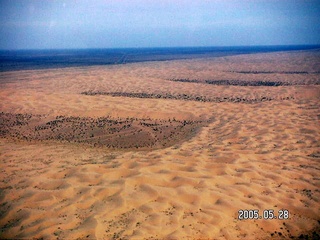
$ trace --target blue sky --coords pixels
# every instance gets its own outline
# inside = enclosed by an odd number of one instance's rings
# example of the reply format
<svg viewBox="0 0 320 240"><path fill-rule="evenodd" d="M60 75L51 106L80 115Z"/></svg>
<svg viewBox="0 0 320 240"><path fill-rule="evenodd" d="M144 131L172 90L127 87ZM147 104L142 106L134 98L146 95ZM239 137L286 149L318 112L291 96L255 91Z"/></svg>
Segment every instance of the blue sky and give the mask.
<svg viewBox="0 0 320 240"><path fill-rule="evenodd" d="M188 46L227 46L320 44L320 0L179 0L175 1L163 0L76 0L0 0L0 49L42 49L65 48L110 48L133 47L165 47Z"/></svg>

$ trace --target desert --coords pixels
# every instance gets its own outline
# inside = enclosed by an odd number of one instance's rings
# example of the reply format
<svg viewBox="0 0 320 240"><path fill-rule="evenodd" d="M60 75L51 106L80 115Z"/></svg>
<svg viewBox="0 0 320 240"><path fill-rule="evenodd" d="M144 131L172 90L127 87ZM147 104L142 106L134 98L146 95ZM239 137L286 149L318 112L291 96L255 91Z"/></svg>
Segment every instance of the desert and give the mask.
<svg viewBox="0 0 320 240"><path fill-rule="evenodd" d="M89 66L0 72L0 238L5 239L229 239L316 239L320 238L320 75L320 50L274 52L215 57L206 57L165 61L155 61L99 66ZM261 218L253 219L239 219L240 210L258 210ZM264 219L264 210L273 210L276 218ZM282 219L279 214L283 209L289 214Z"/></svg>

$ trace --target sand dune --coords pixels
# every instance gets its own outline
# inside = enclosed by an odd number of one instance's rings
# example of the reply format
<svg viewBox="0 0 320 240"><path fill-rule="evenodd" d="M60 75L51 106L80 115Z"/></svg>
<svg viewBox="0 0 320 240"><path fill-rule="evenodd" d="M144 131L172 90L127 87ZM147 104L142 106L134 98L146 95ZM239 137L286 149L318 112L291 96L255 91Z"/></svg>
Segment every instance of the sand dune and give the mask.
<svg viewBox="0 0 320 240"><path fill-rule="evenodd" d="M1 84L0 93L1 128L0 151L0 238L119 239L257 239L318 238L320 234L319 181L320 134L319 123L320 96L319 75L320 58L318 52L295 52L234 56L221 58L142 63L115 66L57 69L0 73ZM85 91L161 94L182 94L207 97L256 99L267 97L270 101L240 102L207 102L179 99L162 99L102 95L87 96L80 93ZM231 86L168 81L168 79L187 79L201 80L273 81L290 82L291 86ZM77 123L83 127L100 118L111 120L110 126L100 129L94 124L91 130L84 130L83 142L61 140L58 135L64 133L68 137ZM115 126L114 120L137 119L130 124L134 127L120 130L127 138L112 134L98 145L85 134L103 134ZM289 212L289 219L238 219L240 209L245 210L257 209L262 217L264 210L272 209L278 218L282 208ZM136 142L137 138L129 137L140 129L153 140L157 147L148 146L151 140L143 142L143 147L136 149L118 147L129 142ZM150 130L156 122L172 133L170 144L161 145L163 136ZM36 126L49 126L48 122L61 119L74 119L66 124L40 133L34 130ZM197 122L196 129L183 131L183 122ZM117 142L118 146L111 148L107 143ZM310 74L297 74L291 72L310 72ZM250 71L269 72L273 73L250 73Z"/></svg>

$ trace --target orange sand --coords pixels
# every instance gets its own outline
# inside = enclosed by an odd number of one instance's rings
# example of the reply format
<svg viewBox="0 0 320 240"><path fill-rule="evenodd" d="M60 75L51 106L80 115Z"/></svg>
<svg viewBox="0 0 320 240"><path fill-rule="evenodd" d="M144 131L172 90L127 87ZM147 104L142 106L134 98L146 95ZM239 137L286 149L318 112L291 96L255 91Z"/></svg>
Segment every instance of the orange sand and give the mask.
<svg viewBox="0 0 320 240"><path fill-rule="evenodd" d="M220 58L141 63L123 65L10 72L0 73L0 112L39 114L51 119L59 115L97 118L102 116L162 119L194 120L199 118L206 122L191 138L181 139L168 147L132 150L111 149L61 141L25 141L10 137L0 138L0 237L4 238L119 239L253 239L285 238L303 236L316 237L319 232L320 137L319 121L320 99L320 56L320 52L292 52L234 56ZM268 97L274 100L254 103L184 101L168 99L145 99L107 96L103 95L86 96L79 93L89 90L111 92L180 93L217 97L239 97L249 99ZM204 80L224 80L277 81L292 82L292 86L269 87L225 86L167 81L173 78L184 78ZM238 220L239 209L258 209L261 216L264 209L273 209L277 216L280 209L287 209L291 215L288 220L277 219L269 220L260 219ZM241 74L236 71L307 71L311 74Z"/></svg>

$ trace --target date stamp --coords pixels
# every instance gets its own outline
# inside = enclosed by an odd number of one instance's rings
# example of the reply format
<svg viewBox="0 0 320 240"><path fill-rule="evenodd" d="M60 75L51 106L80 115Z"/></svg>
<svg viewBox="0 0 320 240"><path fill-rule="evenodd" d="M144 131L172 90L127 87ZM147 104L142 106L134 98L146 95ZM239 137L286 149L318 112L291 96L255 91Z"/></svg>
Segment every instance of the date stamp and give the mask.
<svg viewBox="0 0 320 240"><path fill-rule="evenodd" d="M284 209L281 209L276 211L273 209L266 209L262 211L262 213L261 215L258 209L246 210L248 209L242 210L241 208L238 212L238 217L236 217L240 220L246 220L259 219L270 220L274 219L285 220L289 219L290 215L288 210Z"/></svg>

